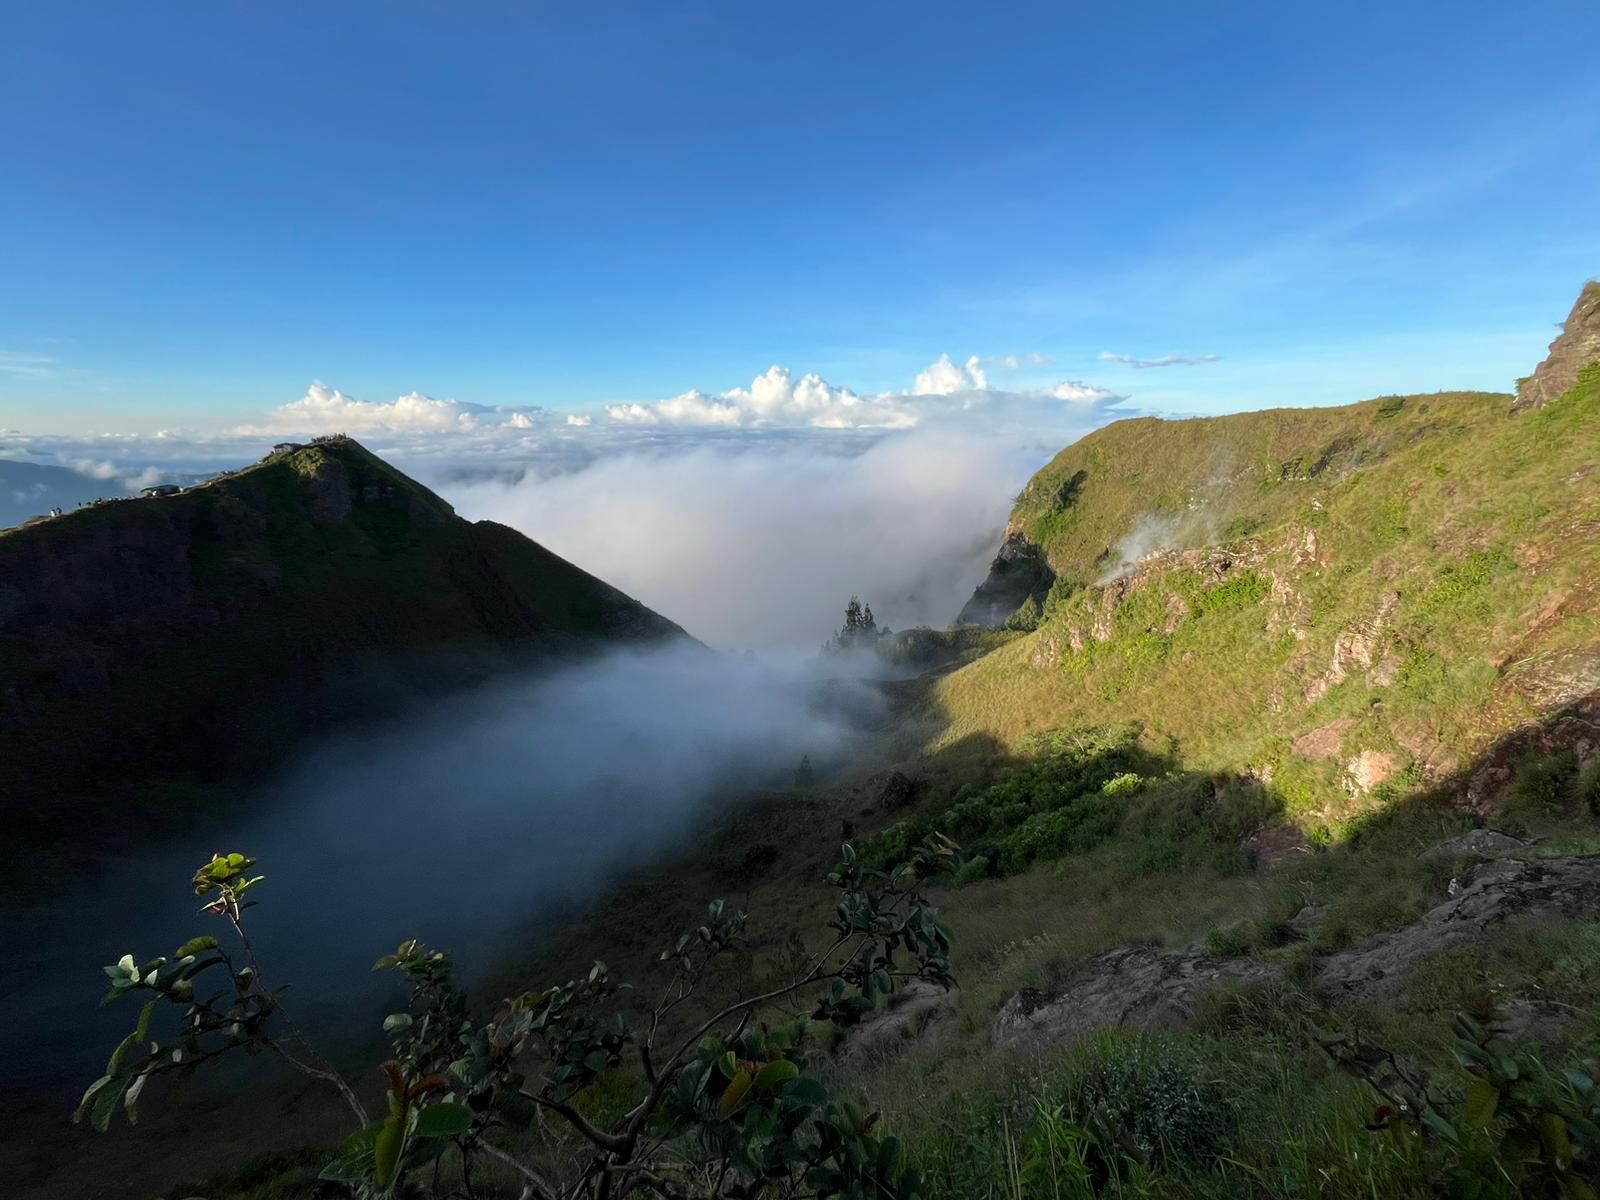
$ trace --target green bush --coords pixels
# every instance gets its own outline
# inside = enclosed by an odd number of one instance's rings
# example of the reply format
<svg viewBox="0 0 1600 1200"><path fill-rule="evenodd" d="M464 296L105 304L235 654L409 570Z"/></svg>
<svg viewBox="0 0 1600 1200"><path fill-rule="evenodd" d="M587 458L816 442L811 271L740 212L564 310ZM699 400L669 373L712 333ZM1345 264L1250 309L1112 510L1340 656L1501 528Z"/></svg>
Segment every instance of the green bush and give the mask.
<svg viewBox="0 0 1600 1200"><path fill-rule="evenodd" d="M991 873L991 861L988 856L980 854L970 858L959 867L952 877L952 883L957 886L966 885L988 877Z"/></svg>
<svg viewBox="0 0 1600 1200"><path fill-rule="evenodd" d="M1037 628L1042 616L1041 607L1036 597L1030 594L1019 608L1008 617L1004 624L1005 628L1012 631L1031 632Z"/></svg>
<svg viewBox="0 0 1600 1200"><path fill-rule="evenodd" d="M863 859L881 868L900 862L929 832L939 832L964 845L993 844L998 851L988 861L1009 873L1033 862L1087 850L1114 835L1120 825L1127 800L1141 791L1156 760L1139 745L1138 729L1122 727L1051 731L1030 737L1022 747L1033 759L982 790L962 789L955 804L931 817L894 824L862 846Z"/></svg>
<svg viewBox="0 0 1600 1200"><path fill-rule="evenodd" d="M1577 779L1575 786L1575 798L1581 808L1585 810L1592 816L1600 817L1600 758L1586 768Z"/></svg>
<svg viewBox="0 0 1600 1200"><path fill-rule="evenodd" d="M1572 750L1564 749L1554 754L1528 757L1519 762L1515 770L1510 796L1513 805L1527 809L1546 810L1564 810L1579 782L1579 772L1576 757Z"/></svg>

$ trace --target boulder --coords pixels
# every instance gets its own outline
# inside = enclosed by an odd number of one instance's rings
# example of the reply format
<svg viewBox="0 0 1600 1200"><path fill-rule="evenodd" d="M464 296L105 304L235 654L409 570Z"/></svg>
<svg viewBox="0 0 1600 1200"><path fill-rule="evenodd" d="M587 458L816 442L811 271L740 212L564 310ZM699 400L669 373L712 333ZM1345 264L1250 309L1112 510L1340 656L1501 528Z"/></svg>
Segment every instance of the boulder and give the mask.
<svg viewBox="0 0 1600 1200"><path fill-rule="evenodd" d="M917 979L898 990L885 1008L872 1013L851 1031L839 1048L840 1057L885 1058L901 1052L913 1041L924 1044L940 1039L953 1028L955 1013L952 994L934 983Z"/></svg>
<svg viewBox="0 0 1600 1200"><path fill-rule="evenodd" d="M1276 979L1280 974L1277 968L1246 958L1191 957L1143 945L1120 947L1089 960L1059 990L1049 993L1025 987L1002 1006L991 1027L994 1043L1004 1047L1034 1040L1070 1041L1101 1029L1117 1027L1139 1030L1182 1029L1192 1021L1195 1002L1207 991Z"/></svg>

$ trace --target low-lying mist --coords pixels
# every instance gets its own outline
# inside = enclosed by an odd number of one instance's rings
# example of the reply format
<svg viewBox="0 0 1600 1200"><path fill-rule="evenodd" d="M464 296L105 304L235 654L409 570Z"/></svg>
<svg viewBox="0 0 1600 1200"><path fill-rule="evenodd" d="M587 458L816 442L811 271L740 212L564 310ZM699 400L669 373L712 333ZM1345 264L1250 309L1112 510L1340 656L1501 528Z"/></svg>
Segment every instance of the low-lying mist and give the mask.
<svg viewBox="0 0 1600 1200"><path fill-rule="evenodd" d="M778 442L621 452L567 473L440 487L465 516L504 522L632 595L715 646L814 650L836 627L852 593L871 604L881 625L947 627L985 574L1017 490L1056 447L941 429L891 436L859 448Z"/></svg>
<svg viewBox="0 0 1600 1200"><path fill-rule="evenodd" d="M103 983L99 968L131 951L139 962L166 952L195 932L214 932L185 883L212 851L242 850L258 858L266 878L251 923L274 984L294 983L290 1004L300 1024L353 1036L373 1033L395 985L367 970L374 959L411 935L458 952L467 975L514 955L533 922L584 901L631 864L679 846L716 813L765 787L789 786L803 755L821 768L844 757L883 717L879 695L866 683L826 679L819 660L759 661L687 644L621 653L478 691L383 732L341 739L307 754L241 811L199 833L109 867L87 889L54 902L47 912L4 919L10 978L0 1009L12 1081L66 1093L89 1082L135 1010L127 1005L95 1010Z"/></svg>

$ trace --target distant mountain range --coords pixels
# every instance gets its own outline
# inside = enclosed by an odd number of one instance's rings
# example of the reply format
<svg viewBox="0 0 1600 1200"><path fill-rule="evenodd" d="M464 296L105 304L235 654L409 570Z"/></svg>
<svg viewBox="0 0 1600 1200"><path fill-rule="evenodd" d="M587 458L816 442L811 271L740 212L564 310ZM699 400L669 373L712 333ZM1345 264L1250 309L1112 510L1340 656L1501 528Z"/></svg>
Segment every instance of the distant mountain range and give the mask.
<svg viewBox="0 0 1600 1200"><path fill-rule="evenodd" d="M31 518L46 514L53 508L67 510L111 493L126 494L119 484L91 478L65 467L0 458L0 528L18 525Z"/></svg>

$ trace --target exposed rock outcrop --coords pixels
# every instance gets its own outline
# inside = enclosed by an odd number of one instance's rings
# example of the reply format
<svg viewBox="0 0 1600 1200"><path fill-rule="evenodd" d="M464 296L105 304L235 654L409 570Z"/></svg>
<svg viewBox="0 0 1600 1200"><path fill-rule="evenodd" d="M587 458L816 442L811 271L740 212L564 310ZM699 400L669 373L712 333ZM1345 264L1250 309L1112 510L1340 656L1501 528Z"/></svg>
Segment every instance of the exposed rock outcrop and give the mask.
<svg viewBox="0 0 1600 1200"><path fill-rule="evenodd" d="M1201 994L1217 988L1270 980L1278 976L1277 968L1245 958L1191 957L1142 945L1123 946L1091 959L1079 969L1060 991L1049 993L1030 988L1021 990L1001 1007L991 1028L996 1045L1015 1045L1033 1039L1070 1041L1104 1028L1118 1027L1139 1030L1180 1029L1192 1022L1194 1005Z"/></svg>
<svg viewBox="0 0 1600 1200"><path fill-rule="evenodd" d="M1055 580L1055 574L1041 549L1027 538L1020 528L1013 526L1006 530L1000 549L991 564L988 576L976 589L957 617L957 624L973 624L986 627L999 627L1031 596L1042 602Z"/></svg>
<svg viewBox="0 0 1600 1200"><path fill-rule="evenodd" d="M1418 857L1425 861L1451 861L1469 858L1498 858L1525 848L1527 844L1519 839L1492 829L1475 829L1445 840L1421 852Z"/></svg>
<svg viewBox="0 0 1600 1200"><path fill-rule="evenodd" d="M1548 354L1531 375L1519 381L1511 412L1518 412L1543 406L1558 398L1571 388L1583 368L1600 360L1600 281L1589 281L1582 290L1558 337L1550 345Z"/></svg>
<svg viewBox="0 0 1600 1200"><path fill-rule="evenodd" d="M1570 750L1580 762L1587 762L1600 751L1600 689L1560 708L1556 715L1518 728L1503 737L1483 756L1458 788L1455 799L1459 806L1479 814L1493 813L1504 799L1514 781L1518 764L1530 755L1545 756Z"/></svg>
<svg viewBox="0 0 1600 1200"><path fill-rule="evenodd" d="M1503 923L1517 919L1592 918L1600 911L1600 854L1526 861L1506 860L1485 863L1466 875L1453 896L1404 929L1372 938L1360 946L1322 959L1314 974L1313 990L1335 999L1390 1005L1401 997L1416 967L1436 954L1484 935ZM1256 959L1195 956L1144 945L1124 945L1083 963L1061 986L1048 992L1023 988L1002 1006L991 1025L994 1043L1007 1047L1032 1041L1071 1041L1108 1027L1141 1030L1178 1029L1191 1025L1203 994L1213 991L1283 980L1279 967ZM1313 934L1327 910L1307 906L1288 925L1300 937ZM1500 845L1495 835L1478 839L1474 845Z"/></svg>
<svg viewBox="0 0 1600 1200"><path fill-rule="evenodd" d="M1400 602L1400 593L1390 591L1381 596L1370 618L1351 624L1336 637L1329 666L1309 684L1305 693L1305 702L1313 703L1356 671L1370 669L1380 662L1379 648L1381 639Z"/></svg>
<svg viewBox="0 0 1600 1200"><path fill-rule="evenodd" d="M853 1030L839 1048L838 1053L842 1058L884 1058L899 1053L913 1040L924 1045L938 1040L953 1030L956 1016L952 994L934 983L916 980L900 989L885 1008L869 1015Z"/></svg>
<svg viewBox="0 0 1600 1200"><path fill-rule="evenodd" d="M1394 1000L1402 991L1406 981L1422 961L1453 946L1478 938L1497 926L1516 918L1593 917L1600 911L1600 854L1538 860L1490 862L1467 874L1454 896L1402 930L1373 938L1362 946L1324 959L1317 974L1318 988L1338 995L1353 996L1365 1002Z"/></svg>

